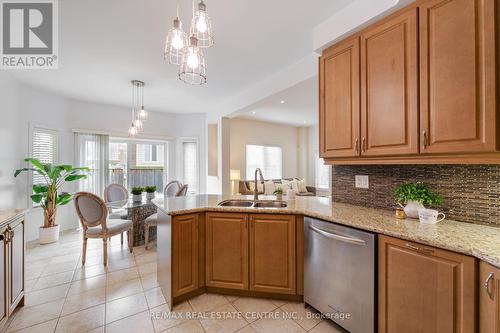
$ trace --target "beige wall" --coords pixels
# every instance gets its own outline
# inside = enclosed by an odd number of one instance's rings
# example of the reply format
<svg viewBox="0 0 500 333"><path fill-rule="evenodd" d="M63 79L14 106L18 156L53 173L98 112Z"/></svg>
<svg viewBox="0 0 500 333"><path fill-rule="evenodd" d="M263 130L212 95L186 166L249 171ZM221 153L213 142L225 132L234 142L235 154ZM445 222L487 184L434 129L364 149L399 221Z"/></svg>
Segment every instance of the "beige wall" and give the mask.
<svg viewBox="0 0 500 333"><path fill-rule="evenodd" d="M307 146L303 140L308 137L302 133L303 129L293 126L284 125L238 118L232 118L230 121L230 169L240 169L242 179L246 177L246 162L245 153L247 144L268 145L281 146L283 154L283 178L294 177L306 177L308 172L304 170L305 163L301 161L308 156L301 149Z"/></svg>

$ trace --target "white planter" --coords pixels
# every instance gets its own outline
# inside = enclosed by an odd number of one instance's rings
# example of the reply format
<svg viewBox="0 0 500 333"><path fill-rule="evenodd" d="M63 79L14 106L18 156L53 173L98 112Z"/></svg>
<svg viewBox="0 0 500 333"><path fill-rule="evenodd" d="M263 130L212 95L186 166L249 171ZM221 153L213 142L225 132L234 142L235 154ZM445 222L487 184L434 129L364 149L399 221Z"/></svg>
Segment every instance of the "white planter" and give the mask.
<svg viewBox="0 0 500 333"><path fill-rule="evenodd" d="M418 210L424 208L425 208L422 204L416 201L409 201L404 208L405 213L408 217L418 219L419 217Z"/></svg>
<svg viewBox="0 0 500 333"><path fill-rule="evenodd" d="M150 193L146 192L146 196L147 200L151 200L155 198L155 193L153 192L154 193Z"/></svg>
<svg viewBox="0 0 500 333"><path fill-rule="evenodd" d="M142 200L142 194L133 194L133 202L141 202Z"/></svg>
<svg viewBox="0 0 500 333"><path fill-rule="evenodd" d="M60 227L59 225L55 225L55 226L47 228L41 227L39 229L39 243L42 244L48 244L53 243L58 241L59 237L59 233Z"/></svg>

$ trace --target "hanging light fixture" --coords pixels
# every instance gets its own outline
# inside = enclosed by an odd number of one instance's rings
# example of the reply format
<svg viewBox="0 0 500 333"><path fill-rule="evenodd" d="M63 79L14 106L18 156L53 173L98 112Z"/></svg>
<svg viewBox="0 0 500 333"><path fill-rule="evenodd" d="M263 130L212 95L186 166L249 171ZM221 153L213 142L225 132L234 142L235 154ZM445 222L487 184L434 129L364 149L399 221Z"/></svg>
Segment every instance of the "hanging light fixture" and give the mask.
<svg viewBox="0 0 500 333"><path fill-rule="evenodd" d="M144 107L144 88L145 82L137 80L132 80L132 122L130 128L129 126L128 134L131 138L143 131L143 123L147 118L148 114Z"/></svg>
<svg viewBox="0 0 500 333"><path fill-rule="evenodd" d="M206 83L206 72L205 59L202 50L198 46L198 42L197 38L193 34L190 38L189 45L185 49L183 55L181 64L179 68L179 79L186 83L194 85L201 85Z"/></svg>
<svg viewBox="0 0 500 333"><path fill-rule="evenodd" d="M194 35L198 40L198 46L201 48L207 48L211 47L214 43L213 34L210 17L208 15L205 3L201 0L198 4L196 9L193 8L193 16L190 31L190 35Z"/></svg>
<svg viewBox="0 0 500 333"><path fill-rule="evenodd" d="M173 22L173 28L171 28L167 36L164 54L164 58L171 64L180 65L182 54L186 45L188 46L187 35L182 29L182 23L179 17L179 8L177 5L177 16Z"/></svg>

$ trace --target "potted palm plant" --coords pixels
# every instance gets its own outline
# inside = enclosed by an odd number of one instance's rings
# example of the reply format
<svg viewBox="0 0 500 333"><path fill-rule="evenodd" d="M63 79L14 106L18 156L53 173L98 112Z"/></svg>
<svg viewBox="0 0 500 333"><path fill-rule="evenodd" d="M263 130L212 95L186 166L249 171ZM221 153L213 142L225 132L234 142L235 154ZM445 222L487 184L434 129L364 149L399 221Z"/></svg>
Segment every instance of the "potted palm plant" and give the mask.
<svg viewBox="0 0 500 333"><path fill-rule="evenodd" d="M425 207L425 205L430 206L438 205L443 202L443 198L439 195L431 191L426 184L420 182L414 183L409 182L401 185L394 189L394 194L396 203L403 207L406 215L411 218L418 218L418 210Z"/></svg>
<svg viewBox="0 0 500 333"><path fill-rule="evenodd" d="M14 178L23 172L31 171L41 176L44 181L42 184L33 184L32 189L33 193L30 197L34 204L40 205L44 213L44 222L43 226L39 228L39 240L40 244L49 244L57 241L59 237L59 226L56 222L56 217L57 207L68 204L73 198L72 194L65 192L60 192L61 187L66 183L80 180L87 178L86 173L91 169L84 167L74 167L70 165L61 165L43 164L38 159L32 158L27 158L23 161L30 163L31 167L19 169L15 171Z"/></svg>
<svg viewBox="0 0 500 333"><path fill-rule="evenodd" d="M157 187L155 186L146 186L145 189L146 194L146 198L147 200L151 200L155 198L155 194Z"/></svg>

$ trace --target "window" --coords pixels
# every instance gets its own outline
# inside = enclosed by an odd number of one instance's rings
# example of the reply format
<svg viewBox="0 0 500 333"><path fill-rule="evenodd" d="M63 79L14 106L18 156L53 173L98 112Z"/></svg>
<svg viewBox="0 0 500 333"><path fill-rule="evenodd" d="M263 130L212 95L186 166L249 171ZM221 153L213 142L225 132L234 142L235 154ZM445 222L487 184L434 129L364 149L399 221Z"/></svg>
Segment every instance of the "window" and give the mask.
<svg viewBox="0 0 500 333"><path fill-rule="evenodd" d="M32 131L32 157L39 159L41 163L46 164L54 164L58 162L58 135L56 131L35 127L34 127ZM43 177L37 173L33 173L33 184L45 184L45 181Z"/></svg>
<svg viewBox="0 0 500 333"><path fill-rule="evenodd" d="M188 194L194 194L198 193L199 189L199 178L198 145L197 141L182 141L183 167L183 183L188 185Z"/></svg>
<svg viewBox="0 0 500 333"><path fill-rule="evenodd" d="M331 168L329 165L325 165L323 159L319 157L319 153L316 153L315 159L316 163L315 172L315 185L317 189L324 190L329 190L330 188L331 172Z"/></svg>
<svg viewBox="0 0 500 333"><path fill-rule="evenodd" d="M263 175L266 179L282 179L282 148L275 146L246 145L246 179L253 179L255 170L257 168L261 168Z"/></svg>
<svg viewBox="0 0 500 333"><path fill-rule="evenodd" d="M136 166L141 167L159 167L164 165L164 158L163 160L164 152L164 145L152 144L136 144Z"/></svg>

